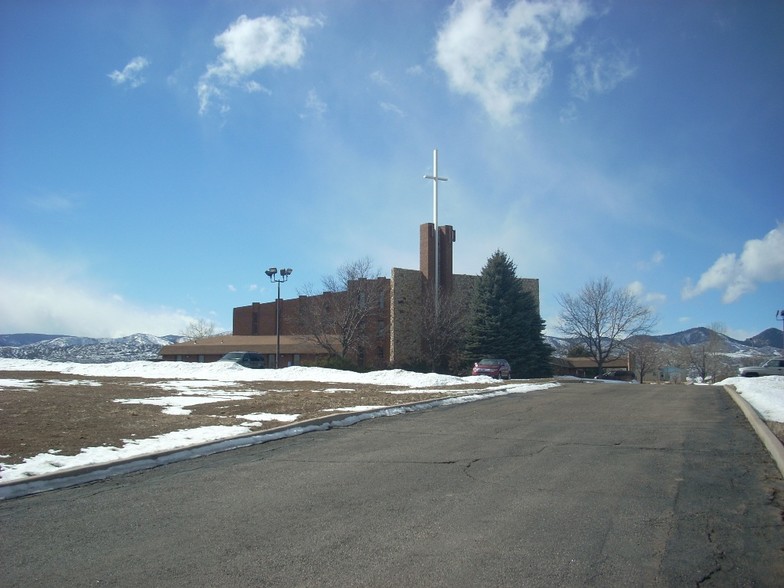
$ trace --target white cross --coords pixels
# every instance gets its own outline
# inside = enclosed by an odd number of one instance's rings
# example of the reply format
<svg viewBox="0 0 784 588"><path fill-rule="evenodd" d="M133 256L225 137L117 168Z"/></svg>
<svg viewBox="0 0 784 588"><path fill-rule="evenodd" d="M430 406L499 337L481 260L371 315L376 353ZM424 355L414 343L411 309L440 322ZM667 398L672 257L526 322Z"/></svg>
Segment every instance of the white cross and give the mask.
<svg viewBox="0 0 784 588"><path fill-rule="evenodd" d="M447 181L447 178L438 176L438 151L434 148L433 155L433 175L425 175L423 179L428 179L433 181L433 205L434 217L435 239L435 275L434 294L435 300L434 304L435 318L438 319L440 286L439 271L439 256L440 252L439 247L438 207L438 181Z"/></svg>

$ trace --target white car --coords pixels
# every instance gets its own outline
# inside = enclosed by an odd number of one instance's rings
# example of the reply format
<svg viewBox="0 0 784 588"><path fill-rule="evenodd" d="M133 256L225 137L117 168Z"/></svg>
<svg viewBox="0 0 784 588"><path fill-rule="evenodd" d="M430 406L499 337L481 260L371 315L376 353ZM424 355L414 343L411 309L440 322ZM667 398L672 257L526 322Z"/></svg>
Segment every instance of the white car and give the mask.
<svg viewBox="0 0 784 588"><path fill-rule="evenodd" d="M784 375L784 358L775 358L769 360L760 366L751 366L739 368L739 375L745 377L752 377L772 375Z"/></svg>

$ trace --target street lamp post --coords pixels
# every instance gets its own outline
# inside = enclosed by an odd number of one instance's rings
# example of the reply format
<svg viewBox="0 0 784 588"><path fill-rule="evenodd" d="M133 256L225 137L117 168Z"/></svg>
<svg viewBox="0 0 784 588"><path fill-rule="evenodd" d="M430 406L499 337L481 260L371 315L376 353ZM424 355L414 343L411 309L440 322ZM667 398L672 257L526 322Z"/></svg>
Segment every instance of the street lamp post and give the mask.
<svg viewBox="0 0 784 588"><path fill-rule="evenodd" d="M286 281L292 272L292 268L283 268L279 270L273 266L264 272L270 279L270 281L277 284L276 313L276 346L275 369L279 368L280 344L280 284Z"/></svg>
<svg viewBox="0 0 784 588"><path fill-rule="evenodd" d="M784 348L784 310L778 310L776 314L776 316L777 320L781 320L782 322L782 348Z"/></svg>

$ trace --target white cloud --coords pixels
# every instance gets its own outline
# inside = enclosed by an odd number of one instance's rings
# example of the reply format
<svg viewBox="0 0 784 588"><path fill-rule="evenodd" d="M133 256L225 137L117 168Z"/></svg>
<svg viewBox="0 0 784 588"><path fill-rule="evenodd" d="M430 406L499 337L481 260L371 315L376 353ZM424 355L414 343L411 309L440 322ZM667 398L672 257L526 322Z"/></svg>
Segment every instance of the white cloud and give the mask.
<svg viewBox="0 0 784 588"><path fill-rule="evenodd" d="M302 32L321 23L320 19L294 14L282 17L264 16L250 19L243 14L224 31L214 38L214 44L222 51L217 60L207 66L207 71L200 77L197 87L201 115L207 111L214 100L226 101L226 88L239 87L251 92L263 90L262 85L247 79L261 69L270 68L298 67L304 55L306 42Z"/></svg>
<svg viewBox="0 0 784 588"><path fill-rule="evenodd" d="M323 102L315 90L311 89L307 96L305 106L306 110L306 114L301 115L301 118L306 118L308 115L316 118L320 118L327 112L327 106L325 102Z"/></svg>
<svg viewBox="0 0 784 588"><path fill-rule="evenodd" d="M398 107L394 104L387 102L380 102L379 105L383 111L395 114L401 117L405 116L403 111Z"/></svg>
<svg viewBox="0 0 784 588"><path fill-rule="evenodd" d="M50 193L45 195L32 197L28 200L35 208L47 212L60 212L72 209L76 206L75 198L72 196L61 194Z"/></svg>
<svg viewBox="0 0 784 588"><path fill-rule="evenodd" d="M573 122L578 119L577 112L577 108L574 102L570 102L561 109L559 119L562 124L565 124Z"/></svg>
<svg viewBox="0 0 784 588"><path fill-rule="evenodd" d="M376 70L371 73L369 77L370 77L371 81L380 86L390 86L391 84L383 73L383 72Z"/></svg>
<svg viewBox="0 0 784 588"><path fill-rule="evenodd" d="M652 306L660 306L666 302L666 295L661 293L651 292L647 292L641 281L634 281L626 287L627 291L637 297L642 303Z"/></svg>
<svg viewBox="0 0 784 588"><path fill-rule="evenodd" d="M708 270L703 273L695 286L688 280L682 291L682 299L690 299L700 295L710 289L723 290L722 301L730 304L742 296L755 290L758 283L779 281L784 280L784 225L779 225L761 239L754 239L746 242L740 255L729 253L721 255Z"/></svg>
<svg viewBox="0 0 784 588"><path fill-rule="evenodd" d="M655 251L649 259L636 262L636 267L640 270L649 270L654 267L661 265L664 259L664 254L660 251Z"/></svg>
<svg viewBox="0 0 784 588"><path fill-rule="evenodd" d="M271 95L271 92L256 81L247 81L243 86L246 92L250 93L254 93L263 92Z"/></svg>
<svg viewBox="0 0 784 588"><path fill-rule="evenodd" d="M515 122L517 107L533 102L550 82L553 72L547 55L572 43L574 30L591 14L588 6L579 0L541 0L537 1L519 0L512 2L502 11L494 6L492 0L458 0L450 7L447 21L439 32L436 44L436 61L446 74L451 88L456 92L476 97L493 120L503 124Z"/></svg>
<svg viewBox="0 0 784 588"><path fill-rule="evenodd" d="M54 259L24 244L7 242L2 245L0 257L0 281L4 293L0 298L0 323L5 333L32 332L98 337L119 337L141 332L158 335L181 334L193 319L183 311L161 307L148 308L128 302L119 294L108 291L89 277L86 266L81 262L60 258Z"/></svg>
<svg viewBox="0 0 784 588"><path fill-rule="evenodd" d="M232 284L229 284L227 287L228 290L233 293L236 292L237 292L237 288Z"/></svg>
<svg viewBox="0 0 784 588"><path fill-rule="evenodd" d="M130 61L121 71L115 70L107 76L117 85L124 85L126 84L132 88L136 88L145 83L145 79L142 74L143 70L149 65L149 61L145 57L137 56Z"/></svg>
<svg viewBox="0 0 784 588"><path fill-rule="evenodd" d="M643 283L636 281L629 284L626 289L632 294L638 297L644 290Z"/></svg>
<svg viewBox="0 0 784 588"><path fill-rule="evenodd" d="M577 97L585 100L594 95L604 94L611 91L623 81L634 75L637 68L632 63L633 51L615 46L611 47L598 47L594 42L578 48L573 55L574 67L570 81L571 92Z"/></svg>

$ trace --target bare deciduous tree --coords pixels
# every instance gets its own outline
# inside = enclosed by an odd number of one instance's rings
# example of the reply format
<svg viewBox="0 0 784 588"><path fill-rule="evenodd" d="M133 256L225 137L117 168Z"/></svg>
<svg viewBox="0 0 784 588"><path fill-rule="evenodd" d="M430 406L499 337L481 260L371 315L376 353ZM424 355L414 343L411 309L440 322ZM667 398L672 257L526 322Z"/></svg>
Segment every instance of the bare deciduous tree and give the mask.
<svg viewBox="0 0 784 588"><path fill-rule="evenodd" d="M299 326L304 336L316 342L332 357L338 356L345 359L351 353L361 360L374 329L377 329L382 312L387 312L387 285L378 269L373 269L371 261L368 257L339 266L336 275L322 277L323 295L314 295L312 286L307 286L299 293L304 295Z"/></svg>
<svg viewBox="0 0 784 588"><path fill-rule="evenodd" d="M708 327L707 340L700 344L686 346L684 350L685 356L685 362L701 381L717 381L734 374L734 369L726 356L721 353L725 350L725 338L726 326L719 322L714 322Z"/></svg>
<svg viewBox="0 0 784 588"><path fill-rule="evenodd" d="M646 336L641 336L627 341L624 346L632 356L634 360L634 364L639 376L640 383L644 383L646 375L660 371L663 365L665 354L663 346Z"/></svg>
<svg viewBox="0 0 784 588"><path fill-rule="evenodd" d="M559 329L567 336L578 340L584 344L601 371L606 361L615 357L620 349L621 344L630 337L648 333L655 324L656 319L651 309L641 304L634 293L626 289L616 289L607 277L601 279L589 281L577 295L560 294L556 298L562 309Z"/></svg>
<svg viewBox="0 0 784 588"><path fill-rule="evenodd" d="M188 340L195 340L212 336L216 334L216 325L212 322L201 318L191 322L182 334Z"/></svg>
<svg viewBox="0 0 784 588"><path fill-rule="evenodd" d="M433 295L433 284L428 281L423 298L425 302L421 324L422 340L424 359L431 371L440 373L453 372L458 369L460 361L460 353L463 345L465 334L468 299L462 300L446 291L442 291L439 297L439 306L438 313L435 312L435 299Z"/></svg>

